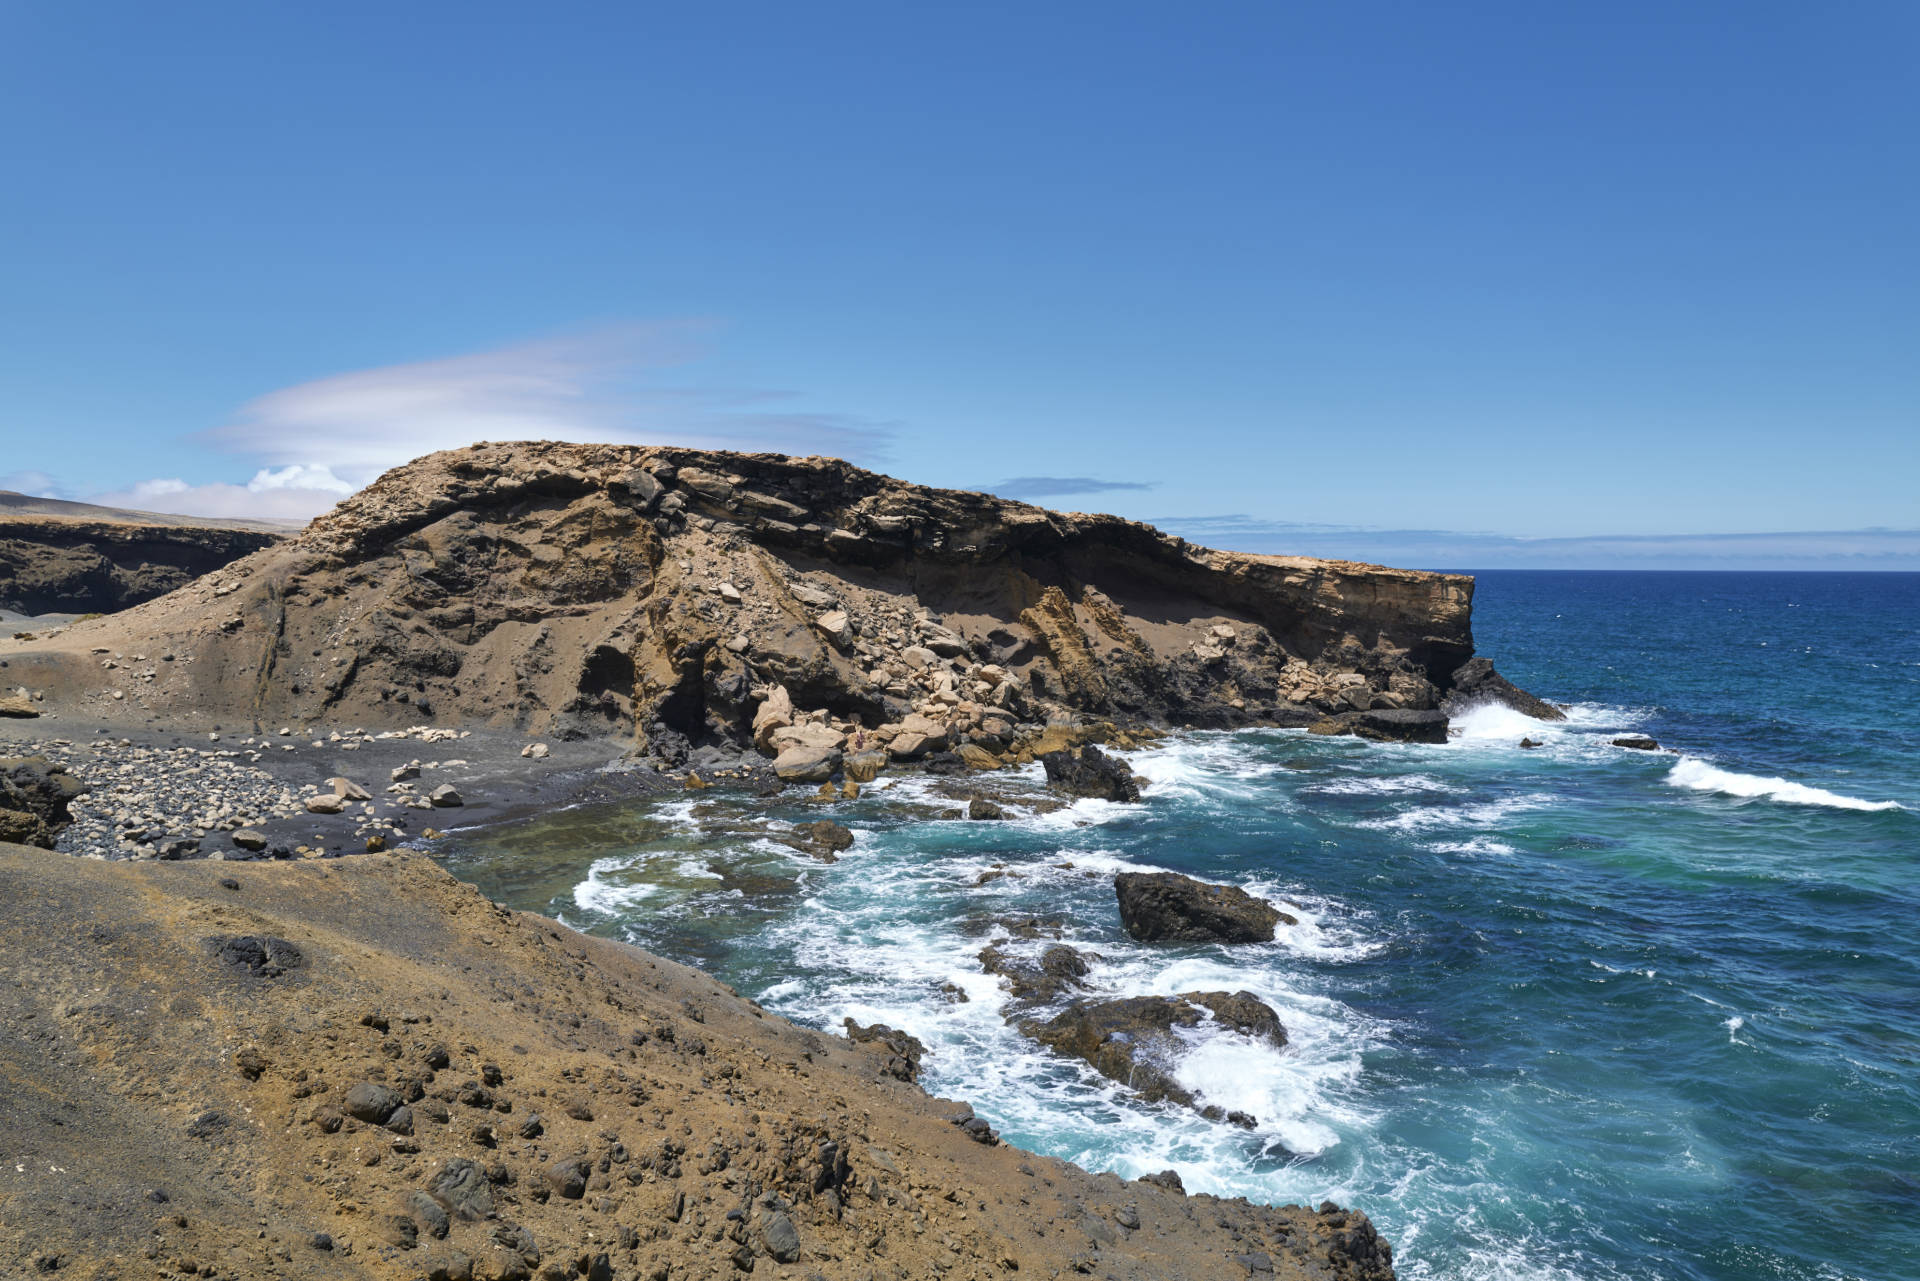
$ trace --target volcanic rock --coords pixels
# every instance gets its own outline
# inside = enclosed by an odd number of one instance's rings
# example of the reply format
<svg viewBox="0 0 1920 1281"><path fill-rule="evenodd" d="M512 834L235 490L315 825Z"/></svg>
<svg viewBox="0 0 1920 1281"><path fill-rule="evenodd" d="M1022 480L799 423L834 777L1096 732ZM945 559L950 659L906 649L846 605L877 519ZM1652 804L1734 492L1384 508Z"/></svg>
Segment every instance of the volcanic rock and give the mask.
<svg viewBox="0 0 1920 1281"><path fill-rule="evenodd" d="M1049 787L1076 796L1123 802L1138 802L1141 798L1139 784L1130 766L1124 761L1107 755L1091 744L1079 748L1047 753L1040 757Z"/></svg>
<svg viewBox="0 0 1920 1281"><path fill-rule="evenodd" d="M1458 715L1467 708L1480 703L1491 702L1501 704L1543 721L1561 721L1567 718L1563 710L1520 689L1498 674L1489 658L1478 656L1466 661L1452 672L1449 692L1442 706L1450 715Z"/></svg>
<svg viewBox="0 0 1920 1281"><path fill-rule="evenodd" d="M1122 923L1133 938L1147 942L1249 943L1272 941L1277 923L1296 924L1296 919L1237 887L1211 884L1175 873L1122 873L1116 874L1114 882Z"/></svg>
<svg viewBox="0 0 1920 1281"><path fill-rule="evenodd" d="M1168 1101L1200 1107L1199 1096L1176 1081L1173 1070L1184 1045L1172 1029L1197 1027L1212 1013L1216 1020L1242 1034L1257 1037L1277 1047L1287 1042L1276 1012L1249 993L1212 992L1167 996L1141 996L1102 1001L1076 1001L1048 1021L1028 1020L1018 1025L1023 1033L1058 1052L1084 1060L1103 1075L1128 1086L1148 1102Z"/></svg>

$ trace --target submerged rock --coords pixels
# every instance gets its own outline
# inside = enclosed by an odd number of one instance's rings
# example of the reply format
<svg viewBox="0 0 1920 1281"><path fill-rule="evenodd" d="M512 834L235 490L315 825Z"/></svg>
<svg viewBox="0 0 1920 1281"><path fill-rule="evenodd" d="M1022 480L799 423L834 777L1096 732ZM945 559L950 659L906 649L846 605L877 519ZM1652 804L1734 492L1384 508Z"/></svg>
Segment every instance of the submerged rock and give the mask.
<svg viewBox="0 0 1920 1281"><path fill-rule="evenodd" d="M1173 1029L1198 1027L1210 1017L1233 1030L1282 1048L1288 1039L1276 1013L1251 993L1189 993L1177 996L1141 996L1102 1001L1076 1001L1050 1020L1028 1020L1019 1025L1022 1033L1060 1053L1081 1059L1103 1075L1127 1086L1148 1102L1171 1102L1198 1108L1210 1116L1220 1110L1205 1106L1197 1093L1179 1084L1173 1072L1184 1045Z"/></svg>
<svg viewBox="0 0 1920 1281"><path fill-rule="evenodd" d="M1645 751L1656 751L1661 750L1661 746L1656 739L1645 736L1626 736L1612 740L1612 745L1623 748Z"/></svg>
<svg viewBox="0 0 1920 1281"><path fill-rule="evenodd" d="M1272 941L1277 923L1296 924L1296 919L1235 886L1209 884L1175 873L1118 873L1113 880L1122 922L1130 935L1140 941L1247 943Z"/></svg>

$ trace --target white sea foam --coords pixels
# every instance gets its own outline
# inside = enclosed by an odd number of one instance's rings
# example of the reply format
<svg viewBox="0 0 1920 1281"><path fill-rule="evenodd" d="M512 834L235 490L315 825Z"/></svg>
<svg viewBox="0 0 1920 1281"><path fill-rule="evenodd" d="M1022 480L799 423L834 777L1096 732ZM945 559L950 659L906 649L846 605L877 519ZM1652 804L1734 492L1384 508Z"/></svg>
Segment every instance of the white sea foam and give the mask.
<svg viewBox="0 0 1920 1281"><path fill-rule="evenodd" d="M1418 793L1451 793L1461 790L1423 773L1400 776L1356 776L1315 783L1303 788L1303 792L1330 795L1388 795Z"/></svg>
<svg viewBox="0 0 1920 1281"><path fill-rule="evenodd" d="M632 857L615 856L596 859L588 870L586 878L574 886L573 897L576 906L585 911L616 915L658 892L657 887L647 883L625 883L610 878L617 873L632 871L638 864Z"/></svg>
<svg viewBox="0 0 1920 1281"><path fill-rule="evenodd" d="M1674 764L1666 779L1670 786L1686 790L1717 793L1740 798L1760 798L1788 804L1860 811L1883 811L1904 809L1898 802L1864 800L1780 778L1744 774L1719 768L1700 758L1685 756Z"/></svg>
<svg viewBox="0 0 1920 1281"><path fill-rule="evenodd" d="M1481 745L1491 742L1517 744L1522 738L1531 737L1538 740L1553 732L1556 722L1543 722L1500 703L1484 702L1470 707L1449 720L1449 735L1452 742Z"/></svg>
<svg viewBox="0 0 1920 1281"><path fill-rule="evenodd" d="M1544 793L1533 793L1463 806L1430 806L1416 807L1389 817L1362 821L1356 825L1364 829L1414 833L1440 828L1474 827L1479 828L1495 828L1512 815L1553 805L1558 798Z"/></svg>
<svg viewBox="0 0 1920 1281"><path fill-rule="evenodd" d="M1491 856L1510 856L1517 852L1514 846L1487 836L1476 836L1465 841L1435 843L1426 847L1437 853L1455 854L1472 857Z"/></svg>

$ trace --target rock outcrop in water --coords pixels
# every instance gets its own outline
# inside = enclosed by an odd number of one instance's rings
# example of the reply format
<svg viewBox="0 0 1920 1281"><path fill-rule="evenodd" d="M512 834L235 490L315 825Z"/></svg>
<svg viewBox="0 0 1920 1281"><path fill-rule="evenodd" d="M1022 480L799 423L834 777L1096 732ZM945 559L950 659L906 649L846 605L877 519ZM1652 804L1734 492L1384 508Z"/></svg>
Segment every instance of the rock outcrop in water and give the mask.
<svg viewBox="0 0 1920 1281"><path fill-rule="evenodd" d="M1273 941L1278 923L1295 924L1295 919L1236 886L1209 884L1175 873L1118 873L1113 880L1122 924L1133 938L1147 942L1250 943Z"/></svg>
<svg viewBox="0 0 1920 1281"><path fill-rule="evenodd" d="M1203 727L1306 724L1331 714L1436 710L1471 656L1471 578L1344 562L1211 551L1118 517L1055 513L986 495L913 486L830 459L597 445L518 442L434 454L391 472L295 536L130 613L78 625L54 643L13 656L16 677L98 711L117 692L129 713L192 722L512 725L545 735L632 735L638 749L677 765L698 744L775 747L806 780L863 754L976 769L1005 754L1011 739L1062 716ZM180 660L134 683L87 660L88 650L166 649ZM775 689L787 711L763 715Z"/></svg>
<svg viewBox="0 0 1920 1281"><path fill-rule="evenodd" d="M112 612L156 598L287 536L291 531L258 522L223 522L128 511L41 499L0 490L0 608L26 614Z"/></svg>
<svg viewBox="0 0 1920 1281"><path fill-rule="evenodd" d="M0 955L30 959L30 980L0 984L0 1105L9 1163L0 1196L0 1276L676 1281L684 1277L1092 1276L1391 1281L1391 1254L1362 1213L1181 1196L1177 1179L1127 1182L1002 1145L965 1104L931 1098L907 1080L916 1045L892 1028L856 1029L866 1045L792 1026L695 971L492 904L417 853L269 864L105 862L0 844Z"/></svg>
<svg viewBox="0 0 1920 1281"><path fill-rule="evenodd" d="M1252 1128L1258 1119L1221 1108L1179 1083L1175 1075L1178 1060L1187 1048L1175 1035L1174 1028L1196 1028L1209 1018L1224 1028L1281 1049L1287 1044L1287 1035L1275 1011L1248 992L1194 992L1176 996L1140 996L1098 1001L1075 1001L1051 1019L1022 1021L1021 1032L1059 1052L1083 1060L1105 1076L1130 1088L1146 1102L1171 1102L1193 1107L1207 1116Z"/></svg>

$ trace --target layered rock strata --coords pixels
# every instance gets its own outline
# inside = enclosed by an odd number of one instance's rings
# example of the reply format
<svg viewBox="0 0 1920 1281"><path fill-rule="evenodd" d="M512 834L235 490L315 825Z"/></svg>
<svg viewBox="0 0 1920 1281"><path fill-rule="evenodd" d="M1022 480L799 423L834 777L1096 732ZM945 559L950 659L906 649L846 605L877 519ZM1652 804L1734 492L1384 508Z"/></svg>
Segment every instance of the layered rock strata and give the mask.
<svg viewBox="0 0 1920 1281"><path fill-rule="evenodd" d="M1060 514L983 494L916 487L835 460L650 448L519 442L435 454L393 471L299 533L164 598L11 655L16 679L98 712L195 722L512 725L539 734L632 736L636 750L677 766L700 744L761 748L796 782L876 770L890 762L931 760L955 769L986 767L1053 722L1090 719L1186 726L1292 725L1375 712L1435 712L1471 653L1471 578L1342 562L1210 551L1118 517ZM166 666L112 667L129 648L174 655Z"/></svg>

